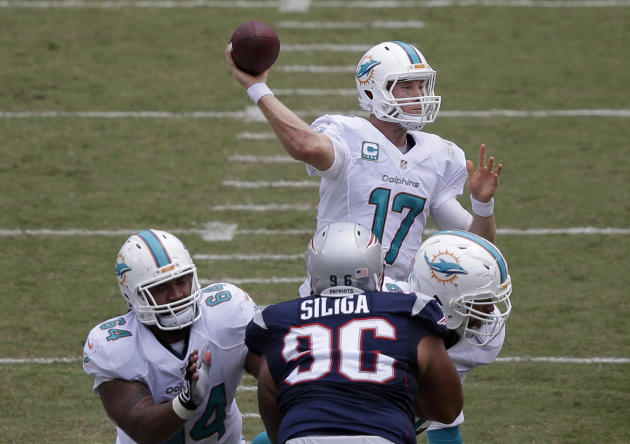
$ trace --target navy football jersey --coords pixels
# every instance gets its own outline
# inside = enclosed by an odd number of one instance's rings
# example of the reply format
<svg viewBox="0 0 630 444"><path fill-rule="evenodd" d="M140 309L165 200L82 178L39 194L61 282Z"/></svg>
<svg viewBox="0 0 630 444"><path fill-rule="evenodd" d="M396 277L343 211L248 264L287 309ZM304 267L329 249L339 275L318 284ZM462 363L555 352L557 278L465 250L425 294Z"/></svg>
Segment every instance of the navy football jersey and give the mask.
<svg viewBox="0 0 630 444"><path fill-rule="evenodd" d="M368 292L364 294L341 297L312 296L272 305L256 313L246 330L246 344L252 352L265 357L278 388L277 400L282 418L278 435L279 442L302 436L323 435L377 435L398 443L415 443L414 416L414 402L417 391L417 344L426 334L446 334L446 322L439 306L434 300L420 294Z"/></svg>

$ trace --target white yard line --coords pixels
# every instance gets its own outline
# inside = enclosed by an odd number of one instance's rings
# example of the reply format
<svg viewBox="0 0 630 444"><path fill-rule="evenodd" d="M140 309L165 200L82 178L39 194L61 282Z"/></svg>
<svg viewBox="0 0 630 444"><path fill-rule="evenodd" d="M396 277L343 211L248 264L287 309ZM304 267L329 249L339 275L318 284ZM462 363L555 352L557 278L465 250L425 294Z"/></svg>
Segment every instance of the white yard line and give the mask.
<svg viewBox="0 0 630 444"><path fill-rule="evenodd" d="M615 357L607 358L601 358L597 357L591 358L561 357L497 357L495 362L509 363L532 362L557 363L586 364L625 364L630 363L630 358L619 358Z"/></svg>
<svg viewBox="0 0 630 444"><path fill-rule="evenodd" d="M174 234L196 234L209 241L218 240L216 241L232 240L236 235L282 236L312 234L313 230L305 229L239 229L236 224L213 222L207 222L206 228L196 229L167 228L168 231ZM630 228L605 227L601 228L593 227L570 227L568 228L533 228L529 229L497 228L497 234L504 235L533 236L556 235L630 235ZM36 229L0 229L0 237L34 237L38 236L57 237L80 236L127 236L140 230L138 229L93 230L83 229L52 229L48 228ZM276 211L270 206L250 206L257 207L257 211ZM234 205L235 209L251 208L247 205ZM276 209L285 210L288 206L272 205ZM425 234L435 233L435 229L426 229Z"/></svg>
<svg viewBox="0 0 630 444"><path fill-rule="evenodd" d="M141 111L0 111L0 119L66 118L121 119L230 119L265 121L264 117L258 108L254 106L248 106L244 111L198 111L186 112L152 111L147 110ZM500 117L523 118L572 117L615 117L630 118L630 109L576 109L554 110L522 110L494 109L492 110L444 110L440 111L440 117L453 118L487 118ZM297 115L308 116L313 115L320 116L326 114L351 114L359 116L367 116L367 113L355 109L351 110L301 110L295 111ZM300 90L314 95L327 92L344 91L342 90L316 90Z"/></svg>
<svg viewBox="0 0 630 444"><path fill-rule="evenodd" d="M222 181L222 185L227 187L251 189L264 188L319 188L319 181L275 181L271 182L267 181L250 181L230 180Z"/></svg>
<svg viewBox="0 0 630 444"><path fill-rule="evenodd" d="M280 277L258 278L234 278L226 277L215 279L199 279L200 284L205 286L211 284L223 282L227 282L235 284L289 284L287 283L296 284L300 284L304 282L305 278L303 275L298 277Z"/></svg>
<svg viewBox="0 0 630 444"><path fill-rule="evenodd" d="M229 162L252 163L302 163L298 161L287 155L260 156L250 155L233 155L228 158Z"/></svg>
<svg viewBox="0 0 630 444"><path fill-rule="evenodd" d="M276 24L277 28L298 29L378 29L382 28L387 29L401 29L406 28L417 29L425 27L426 23L422 21L412 20L408 20L406 21L384 21L362 22L352 21L354 22L334 22L312 21L281 21Z"/></svg>
<svg viewBox="0 0 630 444"><path fill-rule="evenodd" d="M231 254L227 255L211 254L196 254L192 256L195 260L218 261L287 261L304 260L304 252L299 254Z"/></svg>
<svg viewBox="0 0 630 444"><path fill-rule="evenodd" d="M604 7L621 7L630 6L629 0L428 0L406 1L385 0L379 1L324 1L317 1L312 7L327 8L352 8L356 9L361 8L388 8L386 9L425 7L431 8L446 7L512 7L535 8L581 8Z"/></svg>
<svg viewBox="0 0 630 444"><path fill-rule="evenodd" d="M282 12L306 12L311 8L330 9L338 8L369 9L426 8L459 7L509 7L532 8L607 8L626 7L630 6L630 0L458 0L376 1L318 1L314 3L304 0L256 1L248 1L176 0L134 1L130 0L94 1L80 0L38 1L0 0L0 8L55 9L120 9L124 8L157 9L223 8L266 9L276 9Z"/></svg>
<svg viewBox="0 0 630 444"><path fill-rule="evenodd" d="M316 51L339 52L350 52L363 53L375 45L369 43L363 44L343 44L325 43L303 44L296 43L294 44L281 44L280 49L281 52L307 52Z"/></svg>
<svg viewBox="0 0 630 444"><path fill-rule="evenodd" d="M286 72L295 72L318 73L354 73L357 69L357 65L331 66L309 65L282 65L273 68L276 70Z"/></svg>
<svg viewBox="0 0 630 444"><path fill-rule="evenodd" d="M314 89L300 88L298 89L274 89L274 94L281 96L334 96L332 97L341 96L357 96L357 90L353 88L354 89Z"/></svg>
<svg viewBox="0 0 630 444"><path fill-rule="evenodd" d="M260 140L275 139L277 136L272 132L257 133L247 132L237 133L237 139L245 140L249 139L250 140ZM255 157L253 156L246 156L249 157Z"/></svg>
<svg viewBox="0 0 630 444"><path fill-rule="evenodd" d="M314 209L314 206L309 204L273 204L227 204L217 205L212 207L212 211L242 211L265 212L288 211L310 211Z"/></svg>

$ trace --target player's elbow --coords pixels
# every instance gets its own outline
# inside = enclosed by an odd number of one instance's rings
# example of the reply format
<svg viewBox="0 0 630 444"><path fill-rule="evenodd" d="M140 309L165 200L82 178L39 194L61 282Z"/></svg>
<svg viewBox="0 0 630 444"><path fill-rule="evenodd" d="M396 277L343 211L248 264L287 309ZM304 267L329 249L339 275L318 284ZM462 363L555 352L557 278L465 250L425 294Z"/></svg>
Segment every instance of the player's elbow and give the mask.
<svg viewBox="0 0 630 444"><path fill-rule="evenodd" d="M315 134L304 131L297 131L290 139L288 142L290 146L290 154L297 160L308 163L313 159L317 157L321 149Z"/></svg>
<svg viewBox="0 0 630 444"><path fill-rule="evenodd" d="M332 143L328 137L311 131L299 131L292 135L286 146L287 150L291 155L295 159L311 165L319 170L326 170L332 165L334 158Z"/></svg>
<svg viewBox="0 0 630 444"><path fill-rule="evenodd" d="M461 390L459 392L455 391L451 393L444 393L438 398L433 399L432 401L422 400L418 399L416 403L416 416L430 420L440 422L444 424L450 424L458 417L463 408L463 396Z"/></svg>
<svg viewBox="0 0 630 444"><path fill-rule="evenodd" d="M454 400L446 405L442 408L435 412L436 420L444 424L449 424L455 421L455 420L459 415L463 408L463 399L461 396L459 400Z"/></svg>

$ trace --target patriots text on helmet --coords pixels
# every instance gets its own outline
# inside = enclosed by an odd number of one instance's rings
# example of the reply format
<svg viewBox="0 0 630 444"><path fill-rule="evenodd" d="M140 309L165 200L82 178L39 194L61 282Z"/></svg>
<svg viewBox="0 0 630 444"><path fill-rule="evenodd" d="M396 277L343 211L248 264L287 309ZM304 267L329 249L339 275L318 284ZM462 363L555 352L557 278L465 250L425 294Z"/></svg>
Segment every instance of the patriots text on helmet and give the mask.
<svg viewBox="0 0 630 444"><path fill-rule="evenodd" d="M330 298L324 297L317 297L313 299L303 300L300 306L301 310L300 319L304 320L342 314L362 314L370 312L365 294L360 295Z"/></svg>

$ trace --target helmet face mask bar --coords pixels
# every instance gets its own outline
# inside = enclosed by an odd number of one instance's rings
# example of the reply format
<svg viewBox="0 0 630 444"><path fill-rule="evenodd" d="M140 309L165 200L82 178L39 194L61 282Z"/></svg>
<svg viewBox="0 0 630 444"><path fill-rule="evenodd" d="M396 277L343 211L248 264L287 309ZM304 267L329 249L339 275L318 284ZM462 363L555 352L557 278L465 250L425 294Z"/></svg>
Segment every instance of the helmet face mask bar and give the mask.
<svg viewBox="0 0 630 444"><path fill-rule="evenodd" d="M508 273L507 263L501 253L493 244L478 236L468 232L456 230L450 230L437 233L425 240L417 253L412 274L409 282L412 290L434 297L440 305L446 317L448 328L459 332L468 343L477 346L485 346L501 333L512 309L510 298L512 291L511 279Z"/></svg>
<svg viewBox="0 0 630 444"><path fill-rule="evenodd" d="M144 230L131 236L120 249L117 260L117 276L122 295L141 322L147 325L153 325L162 330L180 330L193 324L201 315L199 304L201 297L201 288L198 280L196 268L188 251L182 242L170 233L158 230ZM154 295L159 287L164 285L185 286L186 294L181 299L171 302L158 304Z"/></svg>
<svg viewBox="0 0 630 444"><path fill-rule="evenodd" d="M384 266L384 257L380 243L370 229L354 222L334 222L317 231L309 243L306 253L306 270L311 286L311 293L315 295L330 296L346 296L354 294L360 294L366 291L380 291L382 283Z"/></svg>
<svg viewBox="0 0 630 444"><path fill-rule="evenodd" d="M436 72L431 68L425 58L419 50L410 44L399 41L392 41L378 44L366 52L358 64L355 76L359 102L361 108L373 114L380 120L398 123L408 130L420 130L424 125L434 122L437 117L441 102L441 97L435 95ZM422 81L422 95L414 97L395 98L392 91L396 85L408 81ZM417 112L405 112L402 107L415 106Z"/></svg>
<svg viewBox="0 0 630 444"><path fill-rule="evenodd" d="M136 313L141 312L148 318L155 317L157 327L163 330L178 330L186 327L192 324L200 315L198 304L200 296L200 286L197 280L196 271L194 266L186 270L169 279L160 280L146 285L142 285L136 290L137 294L141 295L142 305L138 304L136 308ZM179 280L184 277L187 278L187 284L190 284L188 296L173 302L162 304L158 304L153 294L156 288L168 283Z"/></svg>
<svg viewBox="0 0 630 444"><path fill-rule="evenodd" d="M466 341L474 345L481 346L488 344L493 339L500 334L503 329L511 311L511 304L510 297L512 290L510 277L508 276L507 281L502 284L498 292L494 293L480 293L464 295L451 299L449 306L453 311L461 316L463 320L462 324L460 328Z"/></svg>

